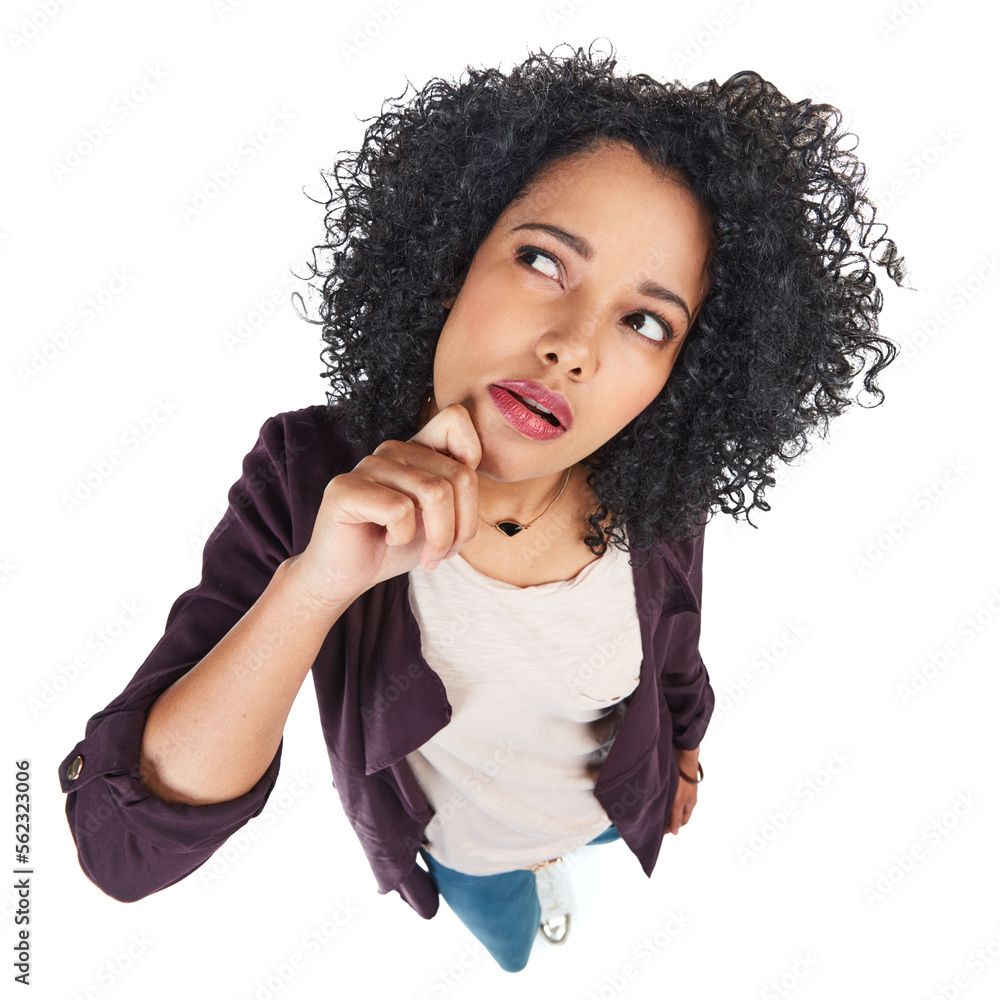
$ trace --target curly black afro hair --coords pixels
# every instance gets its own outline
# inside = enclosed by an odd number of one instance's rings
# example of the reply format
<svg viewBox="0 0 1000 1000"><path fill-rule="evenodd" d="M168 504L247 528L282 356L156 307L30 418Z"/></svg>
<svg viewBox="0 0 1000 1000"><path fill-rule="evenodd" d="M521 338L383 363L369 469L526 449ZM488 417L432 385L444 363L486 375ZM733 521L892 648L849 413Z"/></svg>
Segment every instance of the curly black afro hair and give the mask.
<svg viewBox="0 0 1000 1000"><path fill-rule="evenodd" d="M710 267L711 287L663 389L652 403L584 464L600 509L588 519L586 544L599 555L612 543L627 551L624 524L634 547L648 552L655 537L678 540L696 535L716 509L734 516L770 508L763 498L777 458L789 462L806 450L811 430L825 437L829 419L848 408L853 380L864 370L864 390L883 402L875 377L896 355L896 345L876 334L882 296L869 263L880 265L898 286L905 282L904 262L884 230L873 236L875 210L864 187L865 167L844 144L840 110L805 99L793 103L754 71L739 72L720 85L714 79L690 87L641 74L616 77L614 55L593 54L593 45L562 58L539 51L508 72L466 67L464 83L433 79L406 104L406 89L366 130L361 150L335 165L325 221L328 242L312 248L330 253L328 270L309 265L312 277L323 277L321 321L330 413L335 410L350 441L373 448L384 439L406 440L416 433L422 403L433 387L433 356L447 313L442 301L457 293L476 251L504 210L551 161L611 139L628 142L650 163L678 172L712 214L715 251Z"/></svg>

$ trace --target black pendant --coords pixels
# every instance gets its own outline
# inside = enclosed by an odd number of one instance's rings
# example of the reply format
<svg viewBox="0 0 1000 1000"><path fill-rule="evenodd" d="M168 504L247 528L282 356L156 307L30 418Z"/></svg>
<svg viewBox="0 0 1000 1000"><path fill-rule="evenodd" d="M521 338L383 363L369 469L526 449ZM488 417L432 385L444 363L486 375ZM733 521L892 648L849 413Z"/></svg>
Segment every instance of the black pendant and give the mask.
<svg viewBox="0 0 1000 1000"><path fill-rule="evenodd" d="M516 522L505 521L497 523L497 527L510 537L523 530L526 527Z"/></svg>

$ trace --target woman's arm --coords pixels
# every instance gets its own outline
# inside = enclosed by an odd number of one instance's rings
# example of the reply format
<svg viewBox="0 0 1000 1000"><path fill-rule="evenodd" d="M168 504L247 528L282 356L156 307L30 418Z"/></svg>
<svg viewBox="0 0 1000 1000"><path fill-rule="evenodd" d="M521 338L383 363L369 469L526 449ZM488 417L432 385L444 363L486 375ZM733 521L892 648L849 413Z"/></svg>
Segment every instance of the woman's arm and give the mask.
<svg viewBox="0 0 1000 1000"><path fill-rule="evenodd" d="M675 835L679 832L679 828L687 823L691 815L697 800L697 785L679 778L678 787L671 811L670 825L666 831ZM675 747L674 750L679 769L684 774L694 779L698 780L698 761L700 746L690 750L682 750Z"/></svg>
<svg viewBox="0 0 1000 1000"><path fill-rule="evenodd" d="M158 797L143 783L139 760L148 716L159 697L224 643L231 632L260 623L279 585L281 565L292 558L293 522L292 496L301 496L311 480L330 471L321 461L328 449L307 410L270 417L262 425L256 444L243 460L243 473L230 490L228 511L205 542L201 581L176 599L170 609L162 636L124 689L108 706L88 719L85 735L59 764L59 782L66 795L66 815L83 871L103 892L122 901L135 901L178 881L206 862L220 845L263 809L278 777L281 752L280 740L255 785L240 797L196 807ZM272 592L251 617L255 605L270 588Z"/></svg>
<svg viewBox="0 0 1000 1000"><path fill-rule="evenodd" d="M330 629L352 602L326 608L313 600L295 573L298 556L282 561L261 597L202 661L163 692L149 710L141 743L140 770L145 787L167 802L201 805L226 801L248 792L260 779L276 754L291 706Z"/></svg>

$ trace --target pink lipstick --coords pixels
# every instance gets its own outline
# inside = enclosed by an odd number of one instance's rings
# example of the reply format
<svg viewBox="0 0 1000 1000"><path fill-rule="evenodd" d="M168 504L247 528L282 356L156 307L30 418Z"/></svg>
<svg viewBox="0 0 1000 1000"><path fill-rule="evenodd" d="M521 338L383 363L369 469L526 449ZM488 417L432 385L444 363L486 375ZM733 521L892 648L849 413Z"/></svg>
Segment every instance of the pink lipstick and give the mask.
<svg viewBox="0 0 1000 1000"><path fill-rule="evenodd" d="M517 381L489 385L488 392L504 419L522 434L535 440L544 441L554 440L565 433L572 420L568 405L562 397L548 391L536 383ZM521 398L521 393L552 412L548 416L533 408L530 403ZM563 425L560 415L568 419L568 423ZM524 386L532 386L533 391L529 392ZM560 420L557 426L551 420Z"/></svg>

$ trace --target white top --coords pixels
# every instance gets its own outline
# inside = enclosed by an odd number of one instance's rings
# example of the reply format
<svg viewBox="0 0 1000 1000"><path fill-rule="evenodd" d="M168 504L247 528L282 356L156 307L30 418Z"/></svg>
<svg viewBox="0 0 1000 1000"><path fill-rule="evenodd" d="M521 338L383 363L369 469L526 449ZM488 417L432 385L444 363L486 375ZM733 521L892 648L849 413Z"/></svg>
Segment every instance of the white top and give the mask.
<svg viewBox="0 0 1000 1000"><path fill-rule="evenodd" d="M642 647L629 554L609 545L603 556L588 564L573 579L522 588L487 577L458 555L430 573L418 567L409 573L409 602L421 630L422 656L443 681L453 712L450 723L406 759L436 814L426 828L427 852L444 866L472 875L486 875L522 868L572 852L603 832L612 823L592 791L625 710L621 703L639 684Z"/></svg>

